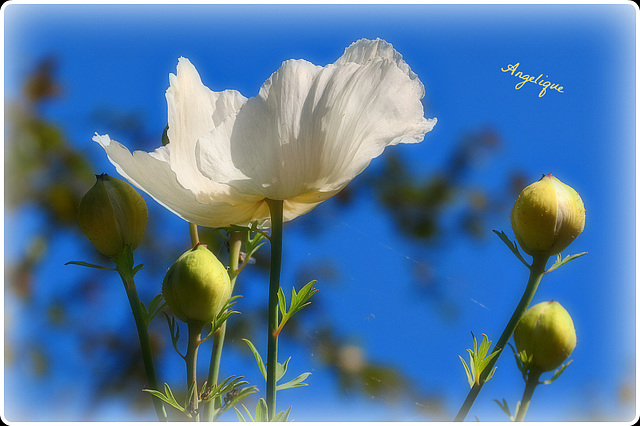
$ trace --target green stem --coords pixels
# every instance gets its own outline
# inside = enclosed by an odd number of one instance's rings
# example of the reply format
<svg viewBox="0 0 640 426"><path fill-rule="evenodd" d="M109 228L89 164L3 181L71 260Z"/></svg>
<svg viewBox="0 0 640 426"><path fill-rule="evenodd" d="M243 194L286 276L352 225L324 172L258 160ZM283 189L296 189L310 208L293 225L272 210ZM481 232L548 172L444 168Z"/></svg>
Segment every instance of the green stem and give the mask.
<svg viewBox="0 0 640 426"><path fill-rule="evenodd" d="M192 246L196 246L199 242L199 238L197 225L189 222L189 226L190 236Z"/></svg>
<svg viewBox="0 0 640 426"><path fill-rule="evenodd" d="M220 361L226 333L226 321L215 333L208 378L207 382L209 386L217 385L219 376ZM237 273L244 232L239 231L230 233L229 246L229 272L231 284L231 293L232 296L238 274ZM217 398L216 400L206 404L204 418L207 421L213 421L214 410L221 406L221 398Z"/></svg>
<svg viewBox="0 0 640 426"><path fill-rule="evenodd" d="M199 421L199 416L197 413L198 408L199 392L197 381L197 354L200 341L200 335L204 324L200 322L193 322L191 321L187 323L188 327L188 340L187 351L185 356L187 375L187 389L193 388L191 399L191 405L193 409L194 416L192 421Z"/></svg>
<svg viewBox="0 0 640 426"><path fill-rule="evenodd" d="M528 376L523 396L517 413L516 422L523 422L531 400L534 391L536 387L539 383L539 378L541 373L529 373Z"/></svg>
<svg viewBox="0 0 640 426"><path fill-rule="evenodd" d="M543 255L541 256L534 256L530 271L529 279L524 293L509 321L492 352L502 351L511 337L519 320L530 304L545 272L545 266L550 256ZM486 381L486 378L493 368L501 354L499 352L490 362L483 371L479 381L473 385L467 396L454 421L464 421L483 386Z"/></svg>
<svg viewBox="0 0 640 426"><path fill-rule="evenodd" d="M150 343L146 324L141 309L141 303L138 296L133 276L133 271L131 267L126 267L120 263L117 263L117 270L120 275L125 287L126 292L133 314L139 339L145 371L150 389L156 390L160 390L158 384L154 366ZM163 403L158 398L152 397L155 410L159 421L165 422L168 421Z"/></svg>
<svg viewBox="0 0 640 426"><path fill-rule="evenodd" d="M267 369L267 383L266 400L268 411L268 418L269 422L275 416L276 410L276 376L278 341L277 329L278 327L278 299L277 295L280 284L280 276L282 260L283 211L283 201L266 199L270 209L272 231L271 234L271 254L270 277L268 308L268 330Z"/></svg>

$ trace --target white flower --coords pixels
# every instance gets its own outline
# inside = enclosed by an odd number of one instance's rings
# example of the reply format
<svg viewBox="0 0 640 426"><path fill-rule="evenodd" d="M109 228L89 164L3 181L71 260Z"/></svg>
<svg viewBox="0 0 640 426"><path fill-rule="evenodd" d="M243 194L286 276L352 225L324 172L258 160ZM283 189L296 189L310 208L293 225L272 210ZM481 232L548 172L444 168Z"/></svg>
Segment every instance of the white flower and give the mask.
<svg viewBox="0 0 640 426"><path fill-rule="evenodd" d="M247 99L236 91L213 92L203 85L195 68L186 58L180 58L176 75L170 74L170 86L166 93L168 105L168 144L150 153L137 151L132 155L126 147L104 135L92 138L102 145L118 172L161 204L185 220L202 226L217 227L268 220L269 212L265 199L284 200L284 220L290 220L309 211L341 190L389 145L420 142L436 123L436 119L425 120L421 99L424 95L423 84L389 43L379 39L373 41L363 39L351 45L335 63L322 67L303 60L288 60L265 82L256 98Z"/></svg>

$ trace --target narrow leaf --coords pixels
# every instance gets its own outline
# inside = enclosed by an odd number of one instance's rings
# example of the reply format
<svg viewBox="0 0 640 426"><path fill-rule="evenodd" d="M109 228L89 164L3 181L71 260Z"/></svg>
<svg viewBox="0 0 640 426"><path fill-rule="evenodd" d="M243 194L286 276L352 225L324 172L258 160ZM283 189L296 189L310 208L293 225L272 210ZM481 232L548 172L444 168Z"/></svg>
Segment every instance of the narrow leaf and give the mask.
<svg viewBox="0 0 640 426"><path fill-rule="evenodd" d="M289 316L291 316L310 304L309 299L319 290L312 287L318 282L314 280L305 285L296 295L295 288L292 288L292 297L291 306L289 312Z"/></svg>
<svg viewBox="0 0 640 426"><path fill-rule="evenodd" d="M571 261L576 259L586 254L587 254L587 252L584 252L580 253L568 256L561 260L561 256L562 255L558 254L556 262L546 271L545 272L547 273L552 271L566 264Z"/></svg>
<svg viewBox="0 0 640 426"><path fill-rule="evenodd" d="M511 415L510 410L508 406L507 400L503 398L503 403L502 403L496 399L493 399L500 407L505 414L513 421L514 421L515 417Z"/></svg>
<svg viewBox="0 0 640 426"><path fill-rule="evenodd" d="M70 261L64 264L67 265L75 265L93 268L96 269L105 270L116 271L116 269L114 268L110 268L81 261Z"/></svg>
<svg viewBox="0 0 640 426"><path fill-rule="evenodd" d="M284 294L281 287L280 289L279 287L277 295L278 299L278 305L283 318L287 316L286 306L286 302Z"/></svg>
<svg viewBox="0 0 640 426"><path fill-rule="evenodd" d="M255 422L268 422L267 407L265 400L261 397L258 402L256 407Z"/></svg>
<svg viewBox="0 0 640 426"><path fill-rule="evenodd" d="M253 422L255 421L253 417L250 412L244 404L242 404L242 406L251 422Z"/></svg>
<svg viewBox="0 0 640 426"><path fill-rule="evenodd" d="M550 384L556 380L564 371L573 361L574 360L570 360L570 361L564 364L559 368L555 371L554 375L549 379L540 383L541 384Z"/></svg>
<svg viewBox="0 0 640 426"><path fill-rule="evenodd" d="M289 418L290 412L292 407L290 406L284 413L280 421L285 422L287 422Z"/></svg>
<svg viewBox="0 0 640 426"><path fill-rule="evenodd" d="M487 334L483 334L483 338L478 352L478 357L481 359L485 359L486 356L491 343L492 342L488 340Z"/></svg>
<svg viewBox="0 0 640 426"><path fill-rule="evenodd" d="M286 411L282 411L276 414L272 420L270 421L273 422L287 422L291 408L291 405Z"/></svg>
<svg viewBox="0 0 640 426"><path fill-rule="evenodd" d="M303 382L312 373L306 373L302 374L296 378L286 383L279 385L276 386L276 391L278 391L297 387L306 386L309 384Z"/></svg>
<svg viewBox="0 0 640 426"><path fill-rule="evenodd" d="M485 380L485 383L489 381L493 376L497 368L498 367L494 367L487 376Z"/></svg>
<svg viewBox="0 0 640 426"><path fill-rule="evenodd" d="M146 392L163 401L167 403L170 403L168 399L165 395L160 392L156 390L150 389L143 389L143 392Z"/></svg>
<svg viewBox="0 0 640 426"><path fill-rule="evenodd" d="M276 382L280 380L283 377L287 370L289 361L290 361L291 357L289 357L284 363L284 364L277 363L276 370Z"/></svg>
<svg viewBox="0 0 640 426"><path fill-rule="evenodd" d="M233 407L237 415L239 423L240 422L246 422L245 418L243 416L239 410L234 406L235 407Z"/></svg>
<svg viewBox="0 0 640 426"><path fill-rule="evenodd" d="M266 382L267 373L266 375L266 368L264 363L260 355L253 344L247 339L242 339L249 347L253 354L258 365L259 369L263 376Z"/></svg>
<svg viewBox="0 0 640 426"><path fill-rule="evenodd" d="M149 312L153 312L157 310L157 309L161 309L160 305L163 300L163 296L162 294L158 294L150 301L149 306Z"/></svg>
<svg viewBox="0 0 640 426"><path fill-rule="evenodd" d="M461 356L459 354L459 357L463 364L465 371L467 375L468 380L470 387L473 387L474 381L474 379L471 373L467 364Z"/></svg>
<svg viewBox="0 0 640 426"><path fill-rule="evenodd" d="M524 259L520 253L518 248L516 244L510 241L508 237L504 232L500 231L493 230L494 234L495 232L500 238L524 265L530 268L530 266Z"/></svg>

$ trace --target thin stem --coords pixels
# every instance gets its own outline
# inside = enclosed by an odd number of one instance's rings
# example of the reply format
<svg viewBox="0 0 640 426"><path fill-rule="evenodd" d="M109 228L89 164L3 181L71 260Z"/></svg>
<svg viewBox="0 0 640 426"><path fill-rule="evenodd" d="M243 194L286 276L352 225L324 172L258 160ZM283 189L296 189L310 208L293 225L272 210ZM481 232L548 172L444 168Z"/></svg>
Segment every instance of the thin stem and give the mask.
<svg viewBox="0 0 640 426"><path fill-rule="evenodd" d="M268 328L267 379L266 401L268 410L268 418L269 422L275 415L276 411L276 376L278 341L277 329L278 327L278 299L277 295L280 284L280 276L282 260L283 211L283 201L266 199L270 209L272 231L271 234L271 254L270 277L268 308Z"/></svg>
<svg viewBox="0 0 640 426"><path fill-rule="evenodd" d="M548 260L549 256L534 256L530 271L529 279L524 293L509 321L492 352L502 351L511 337L519 320L530 304L543 276L545 272L545 267ZM486 378L493 368L501 354L499 352L490 362L483 371L479 381L473 385L454 421L464 421L484 384L486 382Z"/></svg>
<svg viewBox="0 0 640 426"><path fill-rule="evenodd" d="M139 339L145 371L150 389L156 390L160 390L158 384L154 366L150 343L146 323L142 316L141 307L141 303L138 296L133 277L133 272L130 267L126 268L122 265L118 263L117 270L121 277L125 287L126 292L133 314ZM155 410L159 421L165 422L168 421L163 403L158 398L152 397Z"/></svg>
<svg viewBox="0 0 640 426"><path fill-rule="evenodd" d="M534 391L536 387L539 383L540 372L536 373L529 372L524 392L517 414L515 422L523 422L531 400Z"/></svg>
<svg viewBox="0 0 640 426"><path fill-rule="evenodd" d="M199 393L197 381L197 354L200 341L200 335L204 324L200 322L188 322L188 342L187 351L185 356L187 375L187 389L193 388L191 399L191 405L193 408L194 415L192 421L199 421L199 415L197 414L199 398Z"/></svg>
<svg viewBox="0 0 640 426"><path fill-rule="evenodd" d="M214 341L211 358L207 383L210 387L218 384L220 361L226 333L226 322L214 333ZM244 231L231 232L229 243L229 272L231 284L231 295L233 293L238 273L238 267L240 254L244 233ZM206 404L204 418L207 421L213 421L214 409L221 407L221 398L216 398L216 400Z"/></svg>
<svg viewBox="0 0 640 426"><path fill-rule="evenodd" d="M190 222L189 223L189 227L191 243L192 246L196 246L199 242L199 238L197 225Z"/></svg>

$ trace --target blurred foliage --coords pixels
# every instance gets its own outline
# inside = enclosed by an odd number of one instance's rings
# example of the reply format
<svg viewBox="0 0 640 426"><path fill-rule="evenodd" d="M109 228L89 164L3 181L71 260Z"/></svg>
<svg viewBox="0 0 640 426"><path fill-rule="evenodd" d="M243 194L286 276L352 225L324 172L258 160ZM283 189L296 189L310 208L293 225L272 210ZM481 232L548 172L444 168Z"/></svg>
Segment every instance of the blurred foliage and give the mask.
<svg viewBox="0 0 640 426"><path fill-rule="evenodd" d="M80 198L94 183L94 170L81 151L63 133L59 125L43 118L42 107L60 100L64 92L55 79L56 61L47 57L25 79L22 98L6 102L5 193L6 213L10 215L6 238L16 238L10 231L26 211L35 210L44 218L34 222L30 240L22 242L16 258L5 264L7 289L22 305L17 312L30 317L34 324L45 324L26 339L15 339L16 318L6 317L6 365L26 361L30 373L45 380L59 374L56 357L81 358L90 364L89 371L73 372L79 376L91 376L94 386L88 397L90 402L81 417L68 420L89 420L109 396L126 400L134 408L153 415L149 397L140 391L145 376L130 312L123 310L109 311L118 327L97 330L87 318L106 314L100 299L106 275L105 271L90 271L74 282L48 293L49 297L34 304L35 289L42 287L38 271L48 255L56 250L56 237L61 233L76 235L77 244L91 247L77 228L75 218ZM459 232L472 238L482 238L488 229L485 223L493 214L506 212L503 200L513 199L527 180L516 174L500 194L490 194L473 183L471 170L478 159L491 157L502 145L499 136L493 130L481 130L464 136L438 170L424 178L415 177L395 149L384 153L382 169L355 181L335 198L339 207L353 203L364 186L373 190L382 207L405 237L435 247L453 234ZM392 404L413 400L418 418L446 421L451 414L445 412L445 402L436 389L424 389L425 384L414 383L406 371L371 359L363 348L351 343L326 324L326 310L320 298L287 326L287 338L300 345L326 368L335 371L340 391L360 394ZM117 112L101 109L91 116L117 133L125 134L135 148L152 149L161 142L161 132L146 132L140 114ZM172 244L158 228L162 225L150 217L149 228L139 252L146 263L146 270L162 272L183 249L167 250ZM413 270L418 296L435 301L445 318L455 318L455 304L447 299L427 261L421 260ZM261 308L237 316L229 325L227 342L240 348L251 358L239 338L252 337L265 314ZM298 283L315 279L338 283L342 278L333 259L315 259L313 263L296 265ZM153 322L150 335L156 360L162 360L172 351L165 323ZM224 258L227 244L218 231L202 229L200 238L212 251ZM267 249L258 252L252 271L266 276L269 262ZM321 230L325 219L318 215L305 215L303 228L312 233ZM62 333L80 344L65 346L67 353L59 354L60 345L48 345ZM149 301L154 295L139 288L142 300ZM86 249L100 262L106 263L94 250ZM24 360L16 354L28 353ZM455 205L455 220L450 220Z"/></svg>

